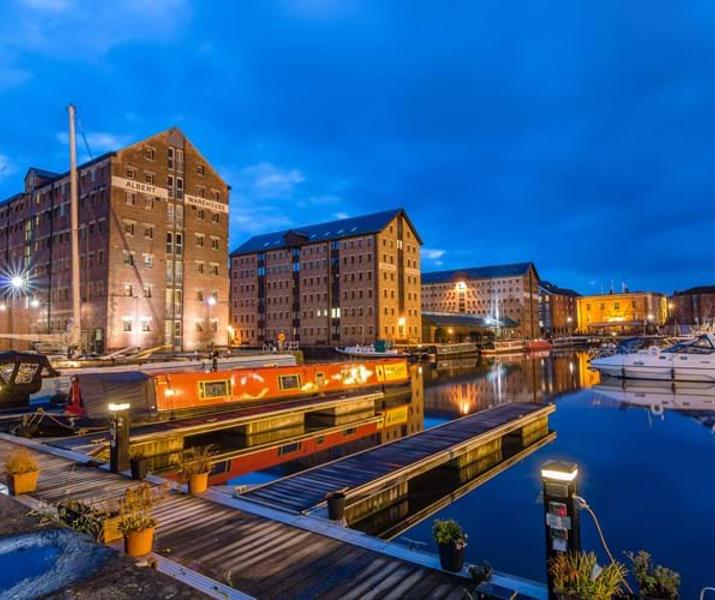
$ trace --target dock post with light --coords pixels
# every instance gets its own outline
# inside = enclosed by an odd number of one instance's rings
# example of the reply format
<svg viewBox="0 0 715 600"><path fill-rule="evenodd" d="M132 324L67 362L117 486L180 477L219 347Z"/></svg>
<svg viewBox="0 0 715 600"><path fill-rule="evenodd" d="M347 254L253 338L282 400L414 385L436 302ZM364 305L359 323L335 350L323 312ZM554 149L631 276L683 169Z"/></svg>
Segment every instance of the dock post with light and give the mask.
<svg viewBox="0 0 715 600"><path fill-rule="evenodd" d="M119 473L125 471L130 468L129 455L129 440L130 418L130 403L127 402L123 403L109 403L108 408L111 416L110 425L110 471L114 473Z"/></svg>
<svg viewBox="0 0 715 600"><path fill-rule="evenodd" d="M546 563L549 599L554 600L553 579L549 568L552 561L558 554L580 552L581 546L578 505L576 499L578 495L578 467L575 463L563 461L553 460L543 464L541 470L545 519Z"/></svg>

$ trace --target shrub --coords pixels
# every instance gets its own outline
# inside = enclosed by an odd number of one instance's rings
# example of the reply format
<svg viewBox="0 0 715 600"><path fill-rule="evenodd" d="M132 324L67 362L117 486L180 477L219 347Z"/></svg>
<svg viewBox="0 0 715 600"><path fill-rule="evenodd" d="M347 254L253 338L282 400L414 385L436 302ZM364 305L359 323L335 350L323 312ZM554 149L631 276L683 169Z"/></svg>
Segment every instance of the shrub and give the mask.
<svg viewBox="0 0 715 600"><path fill-rule="evenodd" d="M611 563L605 567L596 575L597 559L595 553L570 553L558 555L550 564L550 569L553 579L555 592L565 598L583 600L611 600L614 595L621 593L627 570L621 563Z"/></svg>
<svg viewBox="0 0 715 600"><path fill-rule="evenodd" d="M203 446L199 447L193 447L186 450L182 453L181 468L181 473L185 478L191 475L203 474L211 472L211 457L215 454L212 450L211 446Z"/></svg>
<svg viewBox="0 0 715 600"><path fill-rule="evenodd" d="M432 531L435 541L439 544L444 544L455 543L458 545L466 545L467 536L459 524L455 521L451 519L441 520L437 518L434 522Z"/></svg>
<svg viewBox="0 0 715 600"><path fill-rule="evenodd" d="M39 465L35 456L35 455L25 448L23 446L12 450L7 457L5 461L5 472L10 475L19 475L39 471Z"/></svg>
<svg viewBox="0 0 715 600"><path fill-rule="evenodd" d="M118 527L122 534L126 536L128 534L134 532L141 532L156 526L156 520L149 514L143 511L137 511L135 512L129 512L122 514Z"/></svg>
<svg viewBox="0 0 715 600"><path fill-rule="evenodd" d="M670 600L678 600L679 596L680 580L680 574L661 565L654 566L651 555L647 552L642 550L637 553L628 552L626 554L632 564L632 569L640 591L640 595Z"/></svg>

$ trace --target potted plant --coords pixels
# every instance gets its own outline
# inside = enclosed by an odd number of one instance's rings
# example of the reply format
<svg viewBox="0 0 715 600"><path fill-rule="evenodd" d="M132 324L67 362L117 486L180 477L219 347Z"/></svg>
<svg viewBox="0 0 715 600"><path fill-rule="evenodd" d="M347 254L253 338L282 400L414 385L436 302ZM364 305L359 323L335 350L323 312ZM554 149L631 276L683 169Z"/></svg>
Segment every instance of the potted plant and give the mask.
<svg viewBox="0 0 715 600"><path fill-rule="evenodd" d="M121 504L121 514L118 527L124 537L125 553L130 557L142 556L151 552L156 524L156 520L151 514L151 509L162 500L166 492L166 486L153 487L146 483L127 489Z"/></svg>
<svg viewBox="0 0 715 600"><path fill-rule="evenodd" d="M459 524L455 521L451 519L444 520L436 519L433 525L433 536L438 545L439 549L440 561L442 569L453 572L461 571L463 567L467 536Z"/></svg>
<svg viewBox="0 0 715 600"><path fill-rule="evenodd" d="M16 495L32 493L36 490L39 473L39 465L34 454L22 446L12 450L8 455L5 462L5 471L7 475L8 487L12 496Z"/></svg>
<svg viewBox="0 0 715 600"><path fill-rule="evenodd" d="M610 600L622 591L626 573L625 567L619 563L611 563L599 570L595 553L579 553L560 554L552 561L549 567L553 582L554 591L558 600Z"/></svg>
<svg viewBox="0 0 715 600"><path fill-rule="evenodd" d="M197 447L186 449L182 455L181 468L181 473L184 479L187 480L189 493L194 494L203 494L208 488L208 477L211 470L211 458L213 454L210 446Z"/></svg>
<svg viewBox="0 0 715 600"><path fill-rule="evenodd" d="M637 553L630 552L626 553L632 565L632 570L639 589L639 596L641 600L679 600L680 574L661 565L653 565L652 556L647 552L642 550Z"/></svg>
<svg viewBox="0 0 715 600"><path fill-rule="evenodd" d="M99 503L84 501L68 500L60 503L57 508L57 512L60 519L75 530L92 535L98 542L107 543L123 538L119 527L122 511L121 501L111 500Z"/></svg>
<svg viewBox="0 0 715 600"><path fill-rule="evenodd" d="M136 557L145 555L151 552L152 548L156 521L147 511L141 510L131 510L123 513L120 518L119 528L124 537L125 553L131 557Z"/></svg>
<svg viewBox="0 0 715 600"><path fill-rule="evenodd" d="M142 480L146 478L148 474L149 461L145 456L144 451L140 448L131 450L130 463L131 474L133 480Z"/></svg>

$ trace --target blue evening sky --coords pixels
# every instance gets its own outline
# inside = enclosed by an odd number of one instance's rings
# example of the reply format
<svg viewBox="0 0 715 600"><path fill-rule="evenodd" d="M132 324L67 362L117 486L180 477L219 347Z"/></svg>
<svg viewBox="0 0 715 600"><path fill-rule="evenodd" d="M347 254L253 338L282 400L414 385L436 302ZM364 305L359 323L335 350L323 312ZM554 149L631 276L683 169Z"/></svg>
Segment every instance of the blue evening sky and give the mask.
<svg viewBox="0 0 715 600"><path fill-rule="evenodd" d="M232 185L231 247L253 234L399 206L407 208L424 240L424 270L534 260L543 277L588 294L613 284L666 291L715 281L715 1L641 0L544 1L253 0L191 3L187 0L1 0L0 11L0 198L18 191L29 164L62 171L67 165L65 105L74 102L94 155L137 140L175 124L179 126Z"/></svg>

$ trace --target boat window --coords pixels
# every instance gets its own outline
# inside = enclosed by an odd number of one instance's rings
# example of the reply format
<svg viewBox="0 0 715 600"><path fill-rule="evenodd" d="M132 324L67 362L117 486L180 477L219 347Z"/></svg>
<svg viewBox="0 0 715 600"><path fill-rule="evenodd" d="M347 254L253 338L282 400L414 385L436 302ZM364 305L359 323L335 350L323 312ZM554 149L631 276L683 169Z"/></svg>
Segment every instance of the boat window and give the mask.
<svg viewBox="0 0 715 600"><path fill-rule="evenodd" d="M291 453L296 452L300 449L301 445L299 441L295 443L287 444L278 448L278 455L280 456Z"/></svg>
<svg viewBox="0 0 715 600"><path fill-rule="evenodd" d="M278 379L279 379L279 385L281 390L288 390L299 389L301 386L301 378L299 374L294 374L292 375L280 375Z"/></svg>
<svg viewBox="0 0 715 600"><path fill-rule="evenodd" d="M4 383L9 383L15 368L15 363L7 363L0 366L0 376Z"/></svg>
<svg viewBox="0 0 715 600"><path fill-rule="evenodd" d="M199 399L210 399L230 396L230 380L221 380L217 381L203 381L199 382Z"/></svg>
<svg viewBox="0 0 715 600"><path fill-rule="evenodd" d="M39 364L33 363L22 362L19 366L16 374L14 384L28 384L32 382L39 367Z"/></svg>

